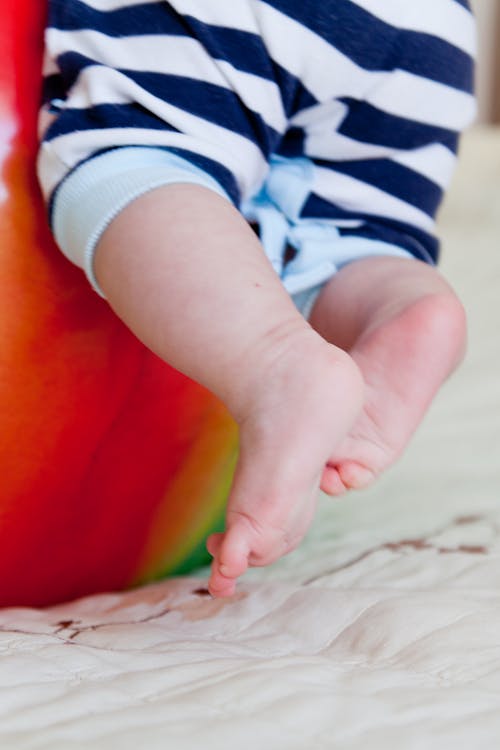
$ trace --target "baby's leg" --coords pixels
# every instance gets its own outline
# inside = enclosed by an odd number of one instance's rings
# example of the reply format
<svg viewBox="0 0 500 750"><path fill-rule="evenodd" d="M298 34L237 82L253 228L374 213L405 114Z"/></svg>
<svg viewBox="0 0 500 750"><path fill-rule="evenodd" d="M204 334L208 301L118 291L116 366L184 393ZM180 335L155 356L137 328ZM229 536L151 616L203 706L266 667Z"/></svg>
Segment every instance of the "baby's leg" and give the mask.
<svg viewBox="0 0 500 750"><path fill-rule="evenodd" d="M240 426L240 457L230 495L224 535L214 535L208 544L214 558L209 590L216 595L232 594L236 579L250 565L266 565L295 547L305 533L313 514L318 486L328 458L345 437L362 408L363 383L358 369L346 352L324 341L298 313L270 264L253 232L230 203L204 187L180 184L159 188L135 200L113 221L100 239L95 258L95 274L112 307L141 340L164 360L213 391L227 406Z"/></svg>
<svg viewBox="0 0 500 750"><path fill-rule="evenodd" d="M363 374L366 386L364 409L345 439L333 450L321 483L322 489L333 496L349 488L358 488L366 485L400 455L421 420L438 389L462 358L465 348L466 326L463 308L453 292L435 268L416 260L391 257L382 257L361 260L344 267L326 286L312 311L311 323L325 339L349 352Z"/></svg>

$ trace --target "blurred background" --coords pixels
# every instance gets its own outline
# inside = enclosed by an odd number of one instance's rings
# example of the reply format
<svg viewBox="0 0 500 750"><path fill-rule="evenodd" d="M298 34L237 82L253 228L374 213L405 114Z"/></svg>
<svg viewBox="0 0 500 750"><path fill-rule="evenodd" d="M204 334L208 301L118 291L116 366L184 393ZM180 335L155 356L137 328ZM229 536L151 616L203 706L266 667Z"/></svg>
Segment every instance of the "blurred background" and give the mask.
<svg viewBox="0 0 500 750"><path fill-rule="evenodd" d="M472 6L477 18L478 28L478 54L476 83L479 102L479 121L484 123L493 122L500 124L500 0L472 0Z"/></svg>

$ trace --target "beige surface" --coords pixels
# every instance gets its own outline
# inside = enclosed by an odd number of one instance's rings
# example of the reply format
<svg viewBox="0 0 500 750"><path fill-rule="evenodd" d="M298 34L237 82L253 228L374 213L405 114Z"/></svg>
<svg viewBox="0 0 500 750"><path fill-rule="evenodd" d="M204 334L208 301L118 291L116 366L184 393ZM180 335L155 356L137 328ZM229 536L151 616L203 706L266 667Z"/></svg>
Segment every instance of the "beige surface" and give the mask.
<svg viewBox="0 0 500 750"><path fill-rule="evenodd" d="M477 54L476 77L476 92L478 97L479 111L479 118L481 122L492 122L492 118L496 115L496 123L500 114L500 93L497 89L500 85L499 74L500 57L497 52L500 42L500 0L471 0L471 5L477 21Z"/></svg>
<svg viewBox="0 0 500 750"><path fill-rule="evenodd" d="M500 133L472 132L465 144L462 166L441 220L445 239L444 270L461 292L470 316L470 353L464 366L445 387L403 460L372 489L337 502L326 499L303 547L270 569L251 571L233 602L214 602L202 593L203 579L179 579L126 594L96 597L50 610L7 610L0 613L0 748L164 749L233 748L376 750L443 750L499 748L500 732Z"/></svg>

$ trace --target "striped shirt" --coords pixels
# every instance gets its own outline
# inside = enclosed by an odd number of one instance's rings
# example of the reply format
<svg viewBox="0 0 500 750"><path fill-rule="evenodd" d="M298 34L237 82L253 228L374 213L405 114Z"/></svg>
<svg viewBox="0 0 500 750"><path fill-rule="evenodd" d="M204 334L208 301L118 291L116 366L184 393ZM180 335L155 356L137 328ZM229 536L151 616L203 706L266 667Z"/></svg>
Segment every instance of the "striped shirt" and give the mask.
<svg viewBox="0 0 500 750"><path fill-rule="evenodd" d="M474 117L473 72L475 33L473 17L465 0L309 0L50 0L46 38L44 109L45 130L39 158L39 173L56 237L66 254L82 266L81 253L89 257L102 229L131 198L167 181L168 170L189 162L193 177L221 192L241 208L265 188L270 203L282 212L290 226L303 222L327 221L342 239L354 238L398 247L425 261L435 262L439 250L434 231L434 217L455 164L458 136Z"/></svg>

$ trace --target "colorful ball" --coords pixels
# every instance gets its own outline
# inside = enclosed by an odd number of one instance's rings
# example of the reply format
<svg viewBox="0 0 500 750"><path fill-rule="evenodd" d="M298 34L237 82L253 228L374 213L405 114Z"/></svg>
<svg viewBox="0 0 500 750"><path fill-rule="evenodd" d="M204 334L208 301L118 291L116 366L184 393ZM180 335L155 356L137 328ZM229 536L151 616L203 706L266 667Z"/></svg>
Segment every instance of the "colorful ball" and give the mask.
<svg viewBox="0 0 500 750"><path fill-rule="evenodd" d="M169 574L185 572L208 559L203 547L207 535L220 527L237 452L236 426L223 406L210 393L166 365L140 344L89 286L81 271L72 267L53 245L35 175L36 125L41 79L42 32L46 8L41 0L18 0L0 6L0 339L0 606L22 605L41 606L100 591L120 589Z"/></svg>

